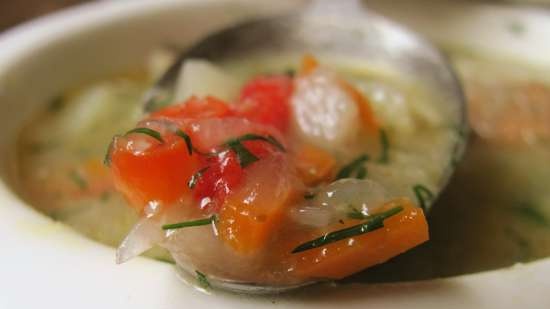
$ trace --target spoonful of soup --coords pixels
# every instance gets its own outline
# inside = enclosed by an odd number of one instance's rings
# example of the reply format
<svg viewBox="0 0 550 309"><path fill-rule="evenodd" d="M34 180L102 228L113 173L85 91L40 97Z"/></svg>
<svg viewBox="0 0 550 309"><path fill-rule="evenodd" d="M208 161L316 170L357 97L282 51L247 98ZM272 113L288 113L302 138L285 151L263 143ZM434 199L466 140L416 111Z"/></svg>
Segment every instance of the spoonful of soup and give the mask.
<svg viewBox="0 0 550 309"><path fill-rule="evenodd" d="M133 129L113 139L106 158L117 188L142 217L117 250L117 262L121 263L156 245L169 249L183 277L196 276L203 289L210 286L250 293L279 292L319 281L339 279L385 261L428 240L428 228L425 217L435 199L447 182L464 148L465 108L461 90L450 67L436 49L415 34L361 6L359 1L315 1L308 8L290 15L247 22L211 35L183 53L148 93L145 105L146 115Z"/></svg>

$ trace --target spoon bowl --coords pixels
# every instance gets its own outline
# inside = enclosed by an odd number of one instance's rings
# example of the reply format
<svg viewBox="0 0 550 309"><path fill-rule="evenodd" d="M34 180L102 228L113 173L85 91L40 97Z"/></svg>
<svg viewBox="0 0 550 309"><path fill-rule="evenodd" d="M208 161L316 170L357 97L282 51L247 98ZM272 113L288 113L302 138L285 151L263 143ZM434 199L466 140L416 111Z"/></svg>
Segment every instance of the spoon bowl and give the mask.
<svg viewBox="0 0 550 309"><path fill-rule="evenodd" d="M466 107L462 89L454 72L444 56L430 43L415 33L362 6L361 1L338 1L322 0L313 2L302 10L286 15L254 20L239 24L208 36L180 54L177 59L146 94L143 104L144 112L150 112L162 106L161 102L170 102L173 97L181 66L186 59L199 58L214 62L222 62L259 55L270 54L284 55L293 54L337 55L346 59L354 59L377 66L390 67L437 92L450 121L449 126L456 128L457 132L467 132ZM233 282L212 278L212 285L229 290L248 293L269 293L287 291L313 282L298 285L270 287L257 285L253 283ZM456 162L462 155L466 142L465 134L461 134L454 147L452 161ZM440 191L445 187L454 170L454 164L450 164L439 185ZM185 278L190 271L178 266L180 277ZM428 212L431 205L426 205Z"/></svg>

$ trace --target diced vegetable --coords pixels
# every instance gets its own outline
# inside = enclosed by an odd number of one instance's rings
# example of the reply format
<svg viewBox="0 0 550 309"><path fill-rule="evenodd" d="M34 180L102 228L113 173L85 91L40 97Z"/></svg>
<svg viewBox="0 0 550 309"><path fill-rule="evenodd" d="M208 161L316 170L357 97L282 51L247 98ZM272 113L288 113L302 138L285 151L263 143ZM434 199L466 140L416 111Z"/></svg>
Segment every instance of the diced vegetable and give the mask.
<svg viewBox="0 0 550 309"><path fill-rule="evenodd" d="M176 87L174 102L179 102L184 101L193 96L201 97L210 96L214 96L228 102L232 102L237 98L239 89L239 84L234 77L226 73L219 67L208 61L196 59L191 59L184 62L181 68Z"/></svg>
<svg viewBox="0 0 550 309"><path fill-rule="evenodd" d="M132 134L125 137L119 137L113 144L111 151L111 167L116 187L130 200L131 204L140 211L151 201L159 202L165 207L170 206L177 201L184 195L189 193L187 182L198 165L198 158L194 155L189 155L185 141L174 134L167 134L163 136L163 144L149 136L141 134Z"/></svg>
<svg viewBox="0 0 550 309"><path fill-rule="evenodd" d="M319 66L318 60L313 56L311 54L307 54L302 57L302 58L300 70L300 75L306 75L311 74L314 70L318 68Z"/></svg>
<svg viewBox="0 0 550 309"><path fill-rule="evenodd" d="M198 178L193 189L193 196L199 201L201 201L201 208L209 207L212 211L217 211L219 207L229 193L233 191L242 180L243 176L243 170L239 164L236 154L230 150L226 150L217 156L207 159L206 168Z"/></svg>
<svg viewBox="0 0 550 309"><path fill-rule="evenodd" d="M352 85L344 80L340 80L340 84L345 91L351 96L356 103L358 108L361 119L364 126L369 132L374 133L378 132L379 126L378 122L375 117L373 109L371 107L369 100L359 91Z"/></svg>
<svg viewBox="0 0 550 309"><path fill-rule="evenodd" d="M309 145L303 145L297 152L294 157L294 162L299 176L306 185L316 185L325 181L332 179L336 165L336 161L334 157L323 149Z"/></svg>
<svg viewBox="0 0 550 309"><path fill-rule="evenodd" d="M291 101L294 117L295 124L299 133L305 141L307 140L317 146L329 150L334 150L341 149L347 145L351 144L358 134L360 126L360 117L358 107L354 100L339 84L338 78L332 73L320 69L314 71L310 74L298 77L295 82L295 89Z"/></svg>
<svg viewBox="0 0 550 309"><path fill-rule="evenodd" d="M245 85L241 91L239 103L236 107L238 115L252 121L267 125L271 125L283 132L287 131L290 119L290 109L289 102L293 89L293 82L291 78L283 75L284 76L262 76L254 78Z"/></svg>
<svg viewBox="0 0 550 309"><path fill-rule="evenodd" d="M341 219L350 217L352 213L366 216L378 211L384 202L388 200L388 195L384 187L372 180L368 179L361 180L357 179L341 179L323 187L310 199L293 209L293 216L297 224L308 226L324 226L317 221L324 222L324 225L336 223Z"/></svg>
<svg viewBox="0 0 550 309"><path fill-rule="evenodd" d="M218 230L221 238L234 249L243 254L252 254L267 246L276 234L275 232L279 227L288 208L301 197L303 190L298 182L292 178L288 171L288 162L280 154L261 161L246 170L246 183L232 194L228 196L219 214Z"/></svg>
<svg viewBox="0 0 550 309"><path fill-rule="evenodd" d="M305 279L340 279L371 266L384 262L397 255L428 240L428 227L422 209L416 207L406 198L389 201L380 211L399 206L403 207L402 211L384 221L384 227L371 232L334 242L322 247L312 249L290 255L288 262L296 275ZM336 224L325 230L317 231L317 237L331 231L338 230L358 224L361 220L345 220L344 224ZM287 249L291 250L308 238L293 241ZM310 237L315 237L313 232Z"/></svg>
<svg viewBox="0 0 550 309"><path fill-rule="evenodd" d="M233 112L225 102L212 96L207 96L203 98L199 98L194 95L184 102L176 105L169 106L151 114L150 118L166 118L179 120L184 119L202 119L207 118L228 117L233 115Z"/></svg>

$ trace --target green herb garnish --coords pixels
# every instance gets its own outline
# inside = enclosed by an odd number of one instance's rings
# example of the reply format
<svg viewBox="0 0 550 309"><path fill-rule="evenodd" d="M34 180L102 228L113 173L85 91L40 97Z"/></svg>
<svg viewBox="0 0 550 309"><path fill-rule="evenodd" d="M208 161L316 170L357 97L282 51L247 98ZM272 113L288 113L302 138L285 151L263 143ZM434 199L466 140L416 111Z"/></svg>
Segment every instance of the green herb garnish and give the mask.
<svg viewBox="0 0 550 309"><path fill-rule="evenodd" d="M337 173L336 178L336 179L351 178L353 173L355 173L357 179L363 179L366 175L366 168L363 166L364 162L368 161L369 160L369 156L365 154L364 154L355 159L350 163L346 165Z"/></svg>
<svg viewBox="0 0 550 309"><path fill-rule="evenodd" d="M109 200L111 195L109 191L105 191L101 194L100 199L100 201L104 203L108 201Z"/></svg>
<svg viewBox="0 0 550 309"><path fill-rule="evenodd" d="M159 132L149 128L141 127L137 127L139 128L135 128L127 132L126 133L125 135L136 133L143 134L145 134L157 140L162 143L164 143L164 141L160 133Z"/></svg>
<svg viewBox="0 0 550 309"><path fill-rule="evenodd" d="M526 31L526 28L524 24L519 21L515 20L517 21L513 21L508 24L508 30L513 34L517 36L523 35Z"/></svg>
<svg viewBox="0 0 550 309"><path fill-rule="evenodd" d="M165 91L164 92L160 92L156 88L157 92L152 95L151 94L144 105L144 108L145 112L149 113L157 110L164 107L168 106L173 100L173 96Z"/></svg>
<svg viewBox="0 0 550 309"><path fill-rule="evenodd" d="M312 199L316 196L315 195L314 193L307 193L305 194L304 195L304 199L308 199L306 200Z"/></svg>
<svg viewBox="0 0 550 309"><path fill-rule="evenodd" d="M201 272L197 270L195 270L195 272L197 276L197 281L200 286L205 289L207 289L211 287L211 286L206 276Z"/></svg>
<svg viewBox="0 0 550 309"><path fill-rule="evenodd" d="M191 189L193 189L206 170L210 167L208 166L201 169L192 175L189 181L188 182L188 187Z"/></svg>
<svg viewBox="0 0 550 309"><path fill-rule="evenodd" d="M165 230L179 229L182 228L199 226L208 225L212 223L213 222L217 221L217 215L213 215L207 218L189 221L187 221L171 224L166 224L162 226L162 229Z"/></svg>
<svg viewBox="0 0 550 309"><path fill-rule="evenodd" d="M529 203L522 203L517 206L510 209L513 211L524 219L540 226L550 227L550 223L543 213L542 213L533 205Z"/></svg>
<svg viewBox="0 0 550 309"><path fill-rule="evenodd" d="M48 105L48 111L54 113L59 111L64 108L65 102L64 97L62 96L57 96L50 101Z"/></svg>
<svg viewBox="0 0 550 309"><path fill-rule="evenodd" d="M193 148L190 136L181 130L178 129L175 134L180 137L182 137L185 141L189 155L191 155L193 151Z"/></svg>
<svg viewBox="0 0 550 309"><path fill-rule="evenodd" d="M111 164L111 151L115 141L119 136L120 135L115 135L112 139L108 146L107 151L106 153L103 161L104 165L108 166L108 168Z"/></svg>
<svg viewBox="0 0 550 309"><path fill-rule="evenodd" d="M348 218L354 219L358 219L360 220L368 218L368 216L364 214L356 208L351 205L348 205L350 209L350 212L347 214Z"/></svg>
<svg viewBox="0 0 550 309"><path fill-rule="evenodd" d="M421 208L425 211L426 211L430 203L434 200L435 196L428 188L420 184L416 184L418 185L413 186L413 190L416 197Z"/></svg>
<svg viewBox="0 0 550 309"><path fill-rule="evenodd" d="M291 253L297 253L316 248L341 240L374 231L384 226L383 221L388 218L402 211L404 207L398 206L381 213L372 215L367 217L365 222L360 224L336 231L328 233L318 238L302 244L293 249Z"/></svg>
<svg viewBox="0 0 550 309"><path fill-rule="evenodd" d="M240 166L243 168L259 160L259 158L252 153L243 145L239 142L235 142L237 143L227 145L236 153Z"/></svg>
<svg viewBox="0 0 550 309"><path fill-rule="evenodd" d="M379 132L379 136L381 147L381 153L378 162L381 163L385 164L389 162L389 148L390 144L389 143L389 139L387 133L384 129L380 129Z"/></svg>
<svg viewBox="0 0 550 309"><path fill-rule="evenodd" d="M509 227L505 227L504 232L507 236L509 240L513 241L517 245L519 252L517 260L521 262L526 262L530 260L532 255L532 249L530 245L528 240L519 233L513 229Z"/></svg>
<svg viewBox="0 0 550 309"><path fill-rule="evenodd" d="M69 174L70 177L77 186L82 190L83 190L87 189L88 185L88 183L77 171L73 170L71 170L71 171Z"/></svg>
<svg viewBox="0 0 550 309"><path fill-rule="evenodd" d="M283 145L272 136L270 135L265 136L254 134L248 133L250 134L245 134L235 139L230 140L225 144L229 146L231 142L232 143L238 142L239 143L246 141L251 141L258 140L267 142L274 146L281 151L286 151Z"/></svg>
<svg viewBox="0 0 550 309"><path fill-rule="evenodd" d="M243 168L260 159L247 149L241 142L249 141L258 140L266 142L272 145L281 151L285 151L285 149L280 142L279 142L273 137L269 135L267 136L263 136L255 134L246 134L236 138L228 141L223 144L236 153L240 166Z"/></svg>

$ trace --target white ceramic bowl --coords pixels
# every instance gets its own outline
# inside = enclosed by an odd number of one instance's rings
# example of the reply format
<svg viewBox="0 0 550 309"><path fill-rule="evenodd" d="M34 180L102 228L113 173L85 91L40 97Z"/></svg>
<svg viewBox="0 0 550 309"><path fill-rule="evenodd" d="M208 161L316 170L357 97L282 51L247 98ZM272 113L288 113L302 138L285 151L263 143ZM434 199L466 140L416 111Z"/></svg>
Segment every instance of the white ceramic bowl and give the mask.
<svg viewBox="0 0 550 309"><path fill-rule="evenodd" d="M185 1L124 1L91 3L36 20L4 33L0 39L0 308L303 308L408 308L550 308L550 258L506 269L445 279L400 284L348 285L335 288L310 288L291 295L253 297L222 293L207 295L181 283L170 265L145 258L139 258L121 266L115 265L113 249L89 240L32 209L18 197L12 157L14 138L21 123L36 108L67 87L136 65L156 46L165 42L175 42L184 46L208 32L251 15L278 13L298 5L304 1L235 1L189 0ZM413 1L368 1L370 5L382 13L409 25L438 41L453 42L525 58L536 64L550 67L550 13L523 8L470 4L458 4L452 1L423 4ZM530 30L519 38L509 32L508 24L519 21Z"/></svg>

